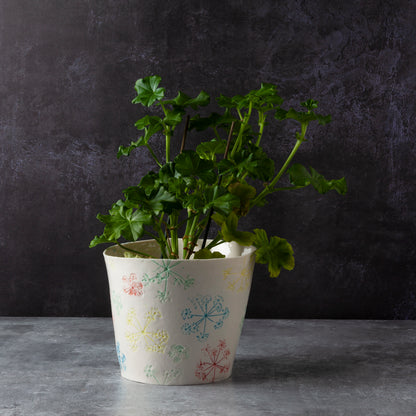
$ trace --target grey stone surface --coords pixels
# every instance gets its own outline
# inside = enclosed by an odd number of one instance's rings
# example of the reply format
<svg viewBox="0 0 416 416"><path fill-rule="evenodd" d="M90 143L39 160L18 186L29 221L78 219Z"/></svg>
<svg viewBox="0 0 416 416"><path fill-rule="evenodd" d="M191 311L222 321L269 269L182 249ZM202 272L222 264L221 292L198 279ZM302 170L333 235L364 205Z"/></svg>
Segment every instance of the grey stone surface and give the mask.
<svg viewBox="0 0 416 416"><path fill-rule="evenodd" d="M416 409L416 321L260 320L246 320L244 326L232 377L224 382L208 385L175 387L145 385L125 380L120 376L114 344L111 319L99 318L0 318L0 416L159 416L163 415L188 416L222 415L227 416L287 415L294 416L415 416Z"/></svg>

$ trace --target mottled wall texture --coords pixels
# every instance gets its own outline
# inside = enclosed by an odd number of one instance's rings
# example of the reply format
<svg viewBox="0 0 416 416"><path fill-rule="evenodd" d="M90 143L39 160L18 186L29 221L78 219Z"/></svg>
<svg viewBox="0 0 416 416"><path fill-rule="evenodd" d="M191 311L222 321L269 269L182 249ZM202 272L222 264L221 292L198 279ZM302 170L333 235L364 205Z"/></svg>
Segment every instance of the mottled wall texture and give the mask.
<svg viewBox="0 0 416 416"><path fill-rule="evenodd" d="M322 113L332 113L333 121L329 126L313 128L295 160L312 166L328 178L346 176L349 190L345 197L333 193L322 196L309 189L288 194L280 193L272 198L266 212L247 221L248 225L264 228L291 241L295 251L296 268L270 280L264 267L257 265L247 316L261 318L416 318L416 157L416 4L413 0L367 1L321 0L313 1L237 0L0 0L0 315L108 316L110 312L108 289L101 247L88 249L89 241L103 229L95 217L98 212L105 213L126 187L138 182L141 176L154 165L148 153L137 152L129 158L116 159L117 147L138 137L133 123L143 115L139 106L131 104L136 79L153 74L160 74L169 95L180 89L192 95L203 89L213 95L242 93L258 87L262 81L276 83L290 106L310 97L318 99ZM287 130L277 128L267 134L270 153L281 162L293 145L293 126Z"/></svg>

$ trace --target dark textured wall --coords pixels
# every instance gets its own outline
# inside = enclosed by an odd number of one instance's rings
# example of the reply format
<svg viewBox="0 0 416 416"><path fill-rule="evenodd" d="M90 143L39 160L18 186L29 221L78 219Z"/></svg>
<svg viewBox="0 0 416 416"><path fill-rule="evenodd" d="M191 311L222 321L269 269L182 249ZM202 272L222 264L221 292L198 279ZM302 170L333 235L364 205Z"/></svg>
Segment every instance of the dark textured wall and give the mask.
<svg viewBox="0 0 416 416"><path fill-rule="evenodd" d="M171 95L180 89L192 95L202 89L214 95L218 93L233 94L257 88L262 81L276 83L291 105L312 96L320 101L322 113L332 113L333 121L328 127L311 129L310 140L302 147L296 160L313 166L327 177L347 177L349 192L344 198L334 193L322 196L311 190L273 196L266 213L250 220L250 225L262 227L289 240L295 249L296 269L269 280L263 267L257 265L248 310L248 317L416 318L416 223L415 125L416 103L416 6L414 1L324 1L224 0L220 1L146 0L0 0L0 315L75 315L98 316L110 314L107 282L101 248L88 249L89 240L103 230L94 215L107 210L124 188L136 182L153 164L147 152L116 160L117 145L128 143L137 136L133 124L140 116L140 108L131 104L135 79L155 73L160 74ZM280 162L290 150L294 139L280 128L268 133L272 155Z"/></svg>

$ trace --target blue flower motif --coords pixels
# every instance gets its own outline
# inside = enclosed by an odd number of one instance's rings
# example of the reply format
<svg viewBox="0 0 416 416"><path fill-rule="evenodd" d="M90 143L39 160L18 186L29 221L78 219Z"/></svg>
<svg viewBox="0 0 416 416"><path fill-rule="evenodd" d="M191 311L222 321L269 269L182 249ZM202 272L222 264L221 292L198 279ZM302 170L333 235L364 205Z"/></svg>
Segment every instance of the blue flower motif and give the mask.
<svg viewBox="0 0 416 416"><path fill-rule="evenodd" d="M191 317L192 315L192 310L189 308L187 308L183 310L181 314L183 319L185 320Z"/></svg>
<svg viewBox="0 0 416 416"><path fill-rule="evenodd" d="M215 330L222 327L225 319L229 316L229 308L223 306L224 299L220 296L215 296L213 299L212 296L207 295L205 296L198 296L190 300L192 306L184 309L181 314L184 321L189 321L182 324L182 330L186 335L197 334L196 337L201 342L206 340L209 336L208 330L211 325Z"/></svg>
<svg viewBox="0 0 416 416"><path fill-rule="evenodd" d="M121 370L125 371L126 369L126 358L125 354L121 352L119 342L117 342L116 347L117 355L120 367Z"/></svg>

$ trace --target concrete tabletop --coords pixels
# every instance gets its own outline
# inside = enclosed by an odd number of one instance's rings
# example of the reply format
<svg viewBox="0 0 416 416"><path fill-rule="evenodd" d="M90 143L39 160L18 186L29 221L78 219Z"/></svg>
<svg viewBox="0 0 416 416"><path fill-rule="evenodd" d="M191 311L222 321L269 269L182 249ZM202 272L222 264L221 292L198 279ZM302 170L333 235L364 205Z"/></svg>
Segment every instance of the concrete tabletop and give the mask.
<svg viewBox="0 0 416 416"><path fill-rule="evenodd" d="M232 377L224 382L195 386L158 386L135 383L121 378L115 349L111 318L16 318L2 317L0 321L0 416L53 416L108 416L154 416L167 415L184 416L225 415L251 416L260 415L357 416L416 415L416 321L290 320L245 320Z"/></svg>

